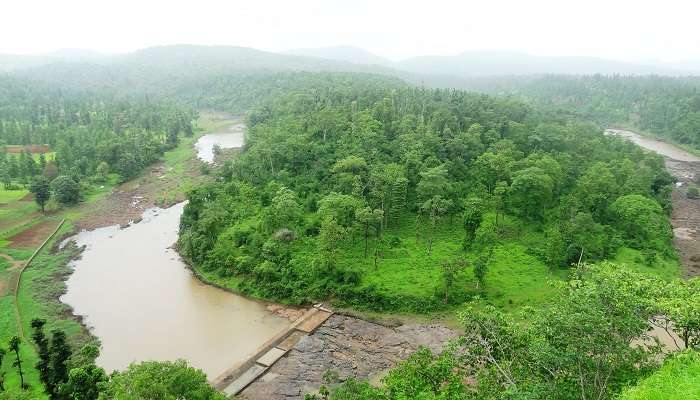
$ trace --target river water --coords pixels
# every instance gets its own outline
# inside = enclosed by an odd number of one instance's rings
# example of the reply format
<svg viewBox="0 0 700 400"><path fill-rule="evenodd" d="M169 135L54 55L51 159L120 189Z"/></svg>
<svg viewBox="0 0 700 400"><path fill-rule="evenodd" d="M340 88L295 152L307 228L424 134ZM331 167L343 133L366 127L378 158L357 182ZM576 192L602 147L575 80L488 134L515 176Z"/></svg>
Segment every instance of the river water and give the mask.
<svg viewBox="0 0 700 400"><path fill-rule="evenodd" d="M694 155L672 144L647 137L631 131L619 129L607 129L606 132L615 135L623 137L642 147L674 160L689 162L700 162L700 157Z"/></svg>
<svg viewBox="0 0 700 400"><path fill-rule="evenodd" d="M221 131L204 135L195 143L195 148L199 159L207 163L212 163L215 157L214 150L214 146L217 145L222 149L239 148L243 146L244 142L244 133L245 125L239 122L228 126Z"/></svg>
<svg viewBox="0 0 700 400"><path fill-rule="evenodd" d="M123 230L116 226L81 232L74 239L79 246L86 246L81 258L73 262L74 271L67 282L67 292L60 300L72 306L76 315L83 316L86 324L102 343L102 352L96 363L109 371L123 369L133 361L187 359L193 366L203 369L211 379L225 370L288 325L288 320L268 312L264 304L203 284L192 275L178 255L171 247L177 239L178 225L184 202L167 209L150 209L144 213L142 222Z"/></svg>
<svg viewBox="0 0 700 400"><path fill-rule="evenodd" d="M79 246L86 246L80 259L71 262L74 271L67 281L67 292L60 300L73 307L74 313L84 318L84 322L101 342L102 348L97 363L108 371L121 370L134 361L187 359L193 366L202 369L212 380L290 324L288 320L268 311L264 304L204 284L194 277L175 251L170 247L177 241L179 222L185 203L180 203L167 209L149 209L143 215L143 220L124 229L114 226L81 232L73 238Z"/></svg>

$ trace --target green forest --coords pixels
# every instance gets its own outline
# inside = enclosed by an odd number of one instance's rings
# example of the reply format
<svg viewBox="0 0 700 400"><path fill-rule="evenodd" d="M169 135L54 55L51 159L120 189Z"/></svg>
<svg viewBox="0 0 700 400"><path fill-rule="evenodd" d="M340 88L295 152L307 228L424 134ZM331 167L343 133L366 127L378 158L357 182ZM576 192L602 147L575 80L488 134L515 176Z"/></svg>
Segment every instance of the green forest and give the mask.
<svg viewBox="0 0 700 400"><path fill-rule="evenodd" d="M675 183L662 158L603 130L612 125L630 126L696 149L700 148L700 98L693 78L597 76L554 76L485 78L467 85L473 91L410 84L388 71L338 71L323 62L310 68L274 67L276 60L237 62L235 54L225 54L199 73L179 51L168 55L166 47L154 61L144 52L120 67L62 66L0 76L0 176L3 196L17 200L13 193L31 192L37 216L79 205L93 189L127 183L196 136L201 112L214 109L246 117L245 147L225 162L200 167L209 178L187 192L188 203L181 218L177 250L201 280L254 298L301 307L323 302L353 314L450 320L461 333L439 353L422 347L376 382L327 376L326 385L305 398L347 400L684 399L697 394L700 338L700 279L678 280L682 267L673 244L671 193ZM28 341L13 333L0 346L0 399L222 399L202 373L183 362L141 362L111 375L94 363L100 351L93 343L77 345L59 323L32 316ZM653 327L673 337L673 354L648 332ZM63 265L75 254L47 253L42 256ZM0 272L11 269L2 257Z"/></svg>
<svg viewBox="0 0 700 400"><path fill-rule="evenodd" d="M127 97L103 92L97 93L61 90L20 79L0 79L0 148L13 147L18 151L3 151L0 155L0 178L6 190L18 185L27 186L39 177L43 177L42 182L71 189L67 196L57 196L57 202L65 204L75 204L80 197L81 187L112 182L123 182L137 175L142 169L158 160L165 150L174 148L182 136L193 136L192 124L197 115L193 108L160 99L150 101L146 95ZM29 145L47 146L39 152L32 153L25 148Z"/></svg>
<svg viewBox="0 0 700 400"><path fill-rule="evenodd" d="M617 76L595 75L585 76L546 75L538 76L504 77L476 80L465 85L470 88L489 93L509 94L530 100L541 106L608 126L623 125L686 145L696 150L700 149L700 80L696 77L638 76Z"/></svg>
<svg viewBox="0 0 700 400"><path fill-rule="evenodd" d="M245 152L221 169L219 181L192 191L181 224L180 251L210 279L255 296L299 304L330 298L340 304L376 311L435 312L480 296L500 306L536 304L553 294L543 283L552 278L564 278L570 264L627 258L637 267L667 277L677 273L667 216L671 180L660 157L645 153L622 140L604 136L596 126L552 118L519 101L451 90L416 88L387 84L369 89L326 77L308 88L266 101L249 113Z"/></svg>

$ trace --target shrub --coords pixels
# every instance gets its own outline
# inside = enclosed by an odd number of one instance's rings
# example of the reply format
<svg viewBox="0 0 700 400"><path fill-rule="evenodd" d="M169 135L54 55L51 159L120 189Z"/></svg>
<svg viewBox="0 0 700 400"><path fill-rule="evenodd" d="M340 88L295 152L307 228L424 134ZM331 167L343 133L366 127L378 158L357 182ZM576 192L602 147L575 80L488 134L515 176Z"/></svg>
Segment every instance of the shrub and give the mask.
<svg viewBox="0 0 700 400"><path fill-rule="evenodd" d="M690 199L696 199L700 198L700 193L697 187L690 187L687 191L687 197Z"/></svg>

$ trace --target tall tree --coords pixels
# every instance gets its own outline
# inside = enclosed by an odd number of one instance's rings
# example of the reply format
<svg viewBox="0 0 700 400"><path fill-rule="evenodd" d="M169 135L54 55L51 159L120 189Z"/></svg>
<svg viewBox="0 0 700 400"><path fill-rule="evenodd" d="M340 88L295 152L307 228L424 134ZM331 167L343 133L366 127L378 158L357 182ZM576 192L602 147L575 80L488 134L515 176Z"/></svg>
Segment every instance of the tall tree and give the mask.
<svg viewBox="0 0 700 400"><path fill-rule="evenodd" d="M49 348L49 341L45 334L43 329L46 323L46 321L42 319L33 319L31 322L31 326L33 330L32 339L37 347L39 359L37 362L36 367L39 373L40 379L44 385L47 393L52 399L55 394L55 386L51 366L51 356Z"/></svg>
<svg viewBox="0 0 700 400"><path fill-rule="evenodd" d="M30 191L34 194L35 202L41 207L42 213L44 213L46 204L50 198L51 194L50 186L48 180L42 176L37 176L32 182L30 187Z"/></svg>
<svg viewBox="0 0 700 400"><path fill-rule="evenodd" d="M10 340L8 346L9 350L15 353L15 359L13 362L13 366L18 369L18 373L20 377L20 387L25 390L26 386L24 380L24 375L22 367L22 362L20 356L20 349L21 339L17 336L13 336Z"/></svg>
<svg viewBox="0 0 700 400"><path fill-rule="evenodd" d="M53 329L51 332L52 336L50 350L51 357L50 359L54 385L58 386L68 381L68 361L72 354L69 344L67 342L65 332L59 329Z"/></svg>

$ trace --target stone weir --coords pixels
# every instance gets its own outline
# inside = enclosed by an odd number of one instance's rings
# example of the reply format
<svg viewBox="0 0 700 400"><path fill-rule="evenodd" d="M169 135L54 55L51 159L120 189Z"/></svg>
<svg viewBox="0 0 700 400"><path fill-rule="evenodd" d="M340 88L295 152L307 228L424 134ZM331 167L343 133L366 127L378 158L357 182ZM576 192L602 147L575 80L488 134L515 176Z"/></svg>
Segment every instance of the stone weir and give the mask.
<svg viewBox="0 0 700 400"><path fill-rule="evenodd" d="M301 339L310 334L327 320L334 312L319 305L315 305L286 329L262 345L249 356L226 371L212 381L214 387L231 397L235 396L265 373L271 367L297 344Z"/></svg>

